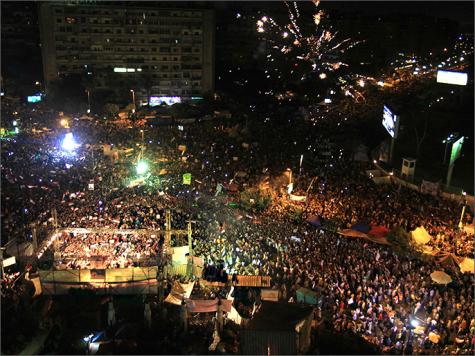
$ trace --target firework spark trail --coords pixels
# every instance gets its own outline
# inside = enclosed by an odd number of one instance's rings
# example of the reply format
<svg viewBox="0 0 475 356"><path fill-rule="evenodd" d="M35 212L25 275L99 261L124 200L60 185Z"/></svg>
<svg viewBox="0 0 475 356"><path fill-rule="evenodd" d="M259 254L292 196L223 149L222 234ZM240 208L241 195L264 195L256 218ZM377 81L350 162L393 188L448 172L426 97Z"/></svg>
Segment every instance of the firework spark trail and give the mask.
<svg viewBox="0 0 475 356"><path fill-rule="evenodd" d="M334 72L343 67L348 67L348 64L342 62L340 58L346 51L362 41L352 41L349 37L336 43L336 36L338 32L332 33L330 28L324 28L323 23L325 12L319 8L320 1L316 0L311 0L315 6L315 13L313 13L312 18L314 25L314 31L309 34L304 34L303 29L299 25L298 20L302 18L296 0L291 4L287 1L283 1L287 9L288 23L284 25L280 25L274 21L271 17L263 16L257 23L257 31L261 33L267 32L269 35L268 41L274 44L273 48L286 55L292 56L298 60L308 62L311 66L311 72L319 73L318 77L323 80L328 77L325 72ZM341 76L334 84L346 93L354 88L350 85L346 85L344 91L341 84ZM273 35L278 35L278 40L272 38Z"/></svg>

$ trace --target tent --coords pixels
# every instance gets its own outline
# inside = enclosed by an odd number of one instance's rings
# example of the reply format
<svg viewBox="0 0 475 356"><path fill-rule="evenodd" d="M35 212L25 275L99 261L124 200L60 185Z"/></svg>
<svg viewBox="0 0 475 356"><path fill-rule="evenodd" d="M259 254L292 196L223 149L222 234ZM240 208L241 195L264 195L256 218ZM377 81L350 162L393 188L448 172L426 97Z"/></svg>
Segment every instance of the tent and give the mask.
<svg viewBox="0 0 475 356"><path fill-rule="evenodd" d="M431 235L429 235L425 228L421 226L412 231L411 230L411 235L414 241L418 244L419 244L423 245L428 243L431 239Z"/></svg>
<svg viewBox="0 0 475 356"><path fill-rule="evenodd" d="M448 284L452 282L452 278L446 273L442 271L435 271L431 273L430 276L433 281L438 284L444 284L444 285Z"/></svg>
<svg viewBox="0 0 475 356"><path fill-rule="evenodd" d="M297 301L300 302L307 304L316 305L318 301L317 293L309 289L305 288L301 287L303 288L300 288L296 291Z"/></svg>
<svg viewBox="0 0 475 356"><path fill-rule="evenodd" d="M465 257L459 264L460 269L462 273L474 273L475 271L474 263L474 259Z"/></svg>
<svg viewBox="0 0 475 356"><path fill-rule="evenodd" d="M469 234L474 235L474 225L473 223L469 225L465 225L463 228L464 231Z"/></svg>
<svg viewBox="0 0 475 356"><path fill-rule="evenodd" d="M389 231L389 229L383 226L377 226L373 225L372 224L371 229L368 234L378 238L385 238Z"/></svg>
<svg viewBox="0 0 475 356"><path fill-rule="evenodd" d="M315 227L319 228L323 226L323 218L320 216L314 216L312 217L308 218L306 222Z"/></svg>

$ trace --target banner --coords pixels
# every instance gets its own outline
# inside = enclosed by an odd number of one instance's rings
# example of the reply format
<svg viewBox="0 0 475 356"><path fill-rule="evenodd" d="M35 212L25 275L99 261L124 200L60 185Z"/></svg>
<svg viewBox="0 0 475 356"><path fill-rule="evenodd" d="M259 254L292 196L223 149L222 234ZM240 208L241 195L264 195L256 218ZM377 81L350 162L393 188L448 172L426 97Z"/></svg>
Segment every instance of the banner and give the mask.
<svg viewBox="0 0 475 356"><path fill-rule="evenodd" d="M305 202L306 200L306 196L301 196L290 194L289 196L290 200L298 202Z"/></svg>
<svg viewBox="0 0 475 356"><path fill-rule="evenodd" d="M187 185L191 185L191 177L192 177L191 173L187 173L183 174L183 184Z"/></svg>
<svg viewBox="0 0 475 356"><path fill-rule="evenodd" d="M188 299L186 302L189 312L193 312L197 313L204 312L216 312L218 309L218 299L210 300L192 300ZM232 301L223 299L221 301L222 307L223 312L231 312Z"/></svg>
<svg viewBox="0 0 475 356"><path fill-rule="evenodd" d="M451 152L450 161L449 165L453 165L455 161L456 160L460 157L461 151L462 146L464 142L464 138L463 136L460 138L452 144L452 148Z"/></svg>
<svg viewBox="0 0 475 356"><path fill-rule="evenodd" d="M185 246L175 247L173 247L173 251L172 258L173 264L187 264L188 260L186 255L189 254L189 247L190 246L186 245Z"/></svg>
<svg viewBox="0 0 475 356"><path fill-rule="evenodd" d="M15 256L13 256L8 258L7 258L3 260L3 267L7 267L12 265L16 263L16 260Z"/></svg>

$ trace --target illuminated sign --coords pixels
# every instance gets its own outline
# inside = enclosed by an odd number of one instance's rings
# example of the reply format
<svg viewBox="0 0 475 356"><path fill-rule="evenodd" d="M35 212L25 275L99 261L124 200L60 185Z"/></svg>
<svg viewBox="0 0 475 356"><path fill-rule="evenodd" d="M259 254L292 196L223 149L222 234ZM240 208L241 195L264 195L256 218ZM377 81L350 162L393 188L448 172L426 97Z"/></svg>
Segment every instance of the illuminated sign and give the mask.
<svg viewBox="0 0 475 356"><path fill-rule="evenodd" d="M394 115L391 111L387 106L384 106L383 116L383 120L382 123L385 128L391 136L393 139L397 138L398 130L398 125L399 123L398 116Z"/></svg>
<svg viewBox="0 0 475 356"><path fill-rule="evenodd" d="M456 160L460 157L461 151L462 146L464 142L464 138L463 136L453 143L451 152L450 161L450 165L453 165L455 161Z"/></svg>
<svg viewBox="0 0 475 356"><path fill-rule="evenodd" d="M175 97L163 96L158 97L156 96L152 96L151 98L150 96L149 105L152 106L157 106L163 104L161 103L165 103L168 105L172 105L176 103L181 103L181 98L179 97L173 96Z"/></svg>
<svg viewBox="0 0 475 356"><path fill-rule="evenodd" d="M468 77L467 73L457 72L446 71L442 70L438 70L437 73L437 82L440 83L466 86L468 79Z"/></svg>
<svg viewBox="0 0 475 356"><path fill-rule="evenodd" d="M36 103L41 101L42 100L41 95L34 95L32 96L28 96L27 98L27 102L32 103Z"/></svg>
<svg viewBox="0 0 475 356"><path fill-rule="evenodd" d="M114 72L120 73L133 72L140 72L143 70L140 68L132 68L118 67L114 67Z"/></svg>

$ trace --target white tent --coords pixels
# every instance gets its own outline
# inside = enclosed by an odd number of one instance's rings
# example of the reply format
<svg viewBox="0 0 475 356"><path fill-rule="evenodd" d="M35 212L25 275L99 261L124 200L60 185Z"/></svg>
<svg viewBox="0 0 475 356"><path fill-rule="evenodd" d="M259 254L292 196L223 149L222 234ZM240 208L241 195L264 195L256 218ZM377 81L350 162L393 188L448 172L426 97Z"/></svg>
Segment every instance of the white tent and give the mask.
<svg viewBox="0 0 475 356"><path fill-rule="evenodd" d="M428 234L424 227L419 227L412 231L411 232L412 237L417 244L425 245L426 244L431 240L431 235Z"/></svg>
<svg viewBox="0 0 475 356"><path fill-rule="evenodd" d="M474 225L473 223L469 225L465 225L463 228L464 231L469 234L474 235Z"/></svg>
<svg viewBox="0 0 475 356"><path fill-rule="evenodd" d="M466 273L466 272L470 273L474 273L475 271L474 259L465 257L459 264L459 266L462 273Z"/></svg>

